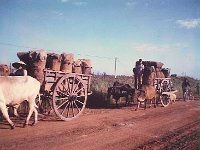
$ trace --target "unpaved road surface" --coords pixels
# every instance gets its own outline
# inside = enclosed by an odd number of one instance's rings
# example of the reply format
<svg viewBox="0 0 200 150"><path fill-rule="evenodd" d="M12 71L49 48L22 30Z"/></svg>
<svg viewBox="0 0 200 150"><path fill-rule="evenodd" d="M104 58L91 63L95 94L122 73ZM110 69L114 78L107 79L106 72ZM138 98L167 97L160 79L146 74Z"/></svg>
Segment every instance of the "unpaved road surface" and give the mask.
<svg viewBox="0 0 200 150"><path fill-rule="evenodd" d="M200 149L200 100L185 102L180 100L175 103L171 104L166 108L159 106L156 108L148 108L144 111L141 107L138 111L135 111L135 106L107 109L85 109L83 114L77 119L67 122L59 121L54 118L54 116L45 116L42 120L41 115L37 125L33 127L29 126L26 128L22 128L24 120L19 120L13 117L11 119L16 123L16 130L10 130L7 122L4 120L0 122L0 149L2 150L6 149L29 150L35 149L42 150L50 149L73 150L123 150L158 149L162 150L167 149L171 150L175 149L186 150L196 150Z"/></svg>

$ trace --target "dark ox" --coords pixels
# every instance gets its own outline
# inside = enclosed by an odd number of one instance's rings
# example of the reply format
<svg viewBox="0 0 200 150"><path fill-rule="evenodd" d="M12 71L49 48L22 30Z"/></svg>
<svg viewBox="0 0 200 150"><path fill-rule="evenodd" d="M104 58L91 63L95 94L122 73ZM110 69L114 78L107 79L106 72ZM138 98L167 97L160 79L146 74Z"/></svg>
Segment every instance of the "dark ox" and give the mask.
<svg viewBox="0 0 200 150"><path fill-rule="evenodd" d="M128 84L122 84L116 81L115 83L114 81L113 87L109 87L107 92L107 96L108 100L112 95L112 98L116 100L116 106L118 106L118 101L121 97L125 97L126 100L125 107L128 103L129 105L130 100L129 102L129 97L131 97L131 100L133 98L135 93L135 89L133 88Z"/></svg>

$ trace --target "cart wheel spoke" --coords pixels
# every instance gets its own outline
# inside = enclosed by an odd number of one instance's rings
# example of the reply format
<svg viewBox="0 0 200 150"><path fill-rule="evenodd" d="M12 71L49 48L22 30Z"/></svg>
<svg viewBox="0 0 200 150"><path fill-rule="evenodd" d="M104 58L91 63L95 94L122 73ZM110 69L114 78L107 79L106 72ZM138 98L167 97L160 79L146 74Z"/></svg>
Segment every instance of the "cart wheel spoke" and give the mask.
<svg viewBox="0 0 200 150"><path fill-rule="evenodd" d="M74 118L74 115L75 117L74 112L73 102L71 102L72 110L72 114Z"/></svg>
<svg viewBox="0 0 200 150"><path fill-rule="evenodd" d="M81 88L74 92L74 93L78 94L80 91L84 90L84 87L81 87Z"/></svg>
<svg viewBox="0 0 200 150"><path fill-rule="evenodd" d="M66 96L68 95L62 91L58 88L57 93L62 94Z"/></svg>
<svg viewBox="0 0 200 150"><path fill-rule="evenodd" d="M69 103L69 107L67 109L67 117L69 117L69 114L71 103Z"/></svg>
<svg viewBox="0 0 200 150"><path fill-rule="evenodd" d="M67 103L65 107L61 113L63 116L63 114L70 103Z"/></svg>
<svg viewBox="0 0 200 150"><path fill-rule="evenodd" d="M61 108L62 106L68 102L69 101L64 101L62 104L57 107L57 109Z"/></svg>
<svg viewBox="0 0 200 150"><path fill-rule="evenodd" d="M80 81L78 81L78 82L74 88L73 91L74 94L76 90L78 90L80 83Z"/></svg>
<svg viewBox="0 0 200 150"><path fill-rule="evenodd" d="M84 103L78 100L75 101L79 103L83 105L84 105Z"/></svg>
<svg viewBox="0 0 200 150"><path fill-rule="evenodd" d="M57 101L64 100L68 100L68 97L61 98L57 97L54 99Z"/></svg>
<svg viewBox="0 0 200 150"><path fill-rule="evenodd" d="M65 86L62 82L61 85L63 86L64 90L68 95L69 93L69 91L68 86L66 89L66 84Z"/></svg>
<svg viewBox="0 0 200 150"><path fill-rule="evenodd" d="M74 102L74 103L79 113L81 111L79 107L77 105L75 101Z"/></svg>

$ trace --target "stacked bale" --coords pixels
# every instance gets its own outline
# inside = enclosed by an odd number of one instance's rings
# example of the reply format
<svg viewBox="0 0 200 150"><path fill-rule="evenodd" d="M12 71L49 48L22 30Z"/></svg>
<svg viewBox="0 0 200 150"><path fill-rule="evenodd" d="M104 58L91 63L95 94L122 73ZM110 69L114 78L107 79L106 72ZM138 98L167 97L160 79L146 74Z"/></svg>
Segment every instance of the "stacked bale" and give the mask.
<svg viewBox="0 0 200 150"><path fill-rule="evenodd" d="M170 68L162 68L162 70L161 70L163 73L165 77L165 78L169 78L170 76Z"/></svg>
<svg viewBox="0 0 200 150"><path fill-rule="evenodd" d="M91 68L92 70L91 64L91 60L89 59L82 59L82 73L85 74L91 74Z"/></svg>
<svg viewBox="0 0 200 150"><path fill-rule="evenodd" d="M17 55L20 60L27 64L28 67L29 61L29 55L30 51L28 52L18 52Z"/></svg>
<svg viewBox="0 0 200 150"><path fill-rule="evenodd" d="M157 68L155 69L156 75L156 77L159 78L165 78L165 77L162 71L161 72L161 68Z"/></svg>
<svg viewBox="0 0 200 150"><path fill-rule="evenodd" d="M10 74L10 69L8 65L4 64L0 64L0 76L9 76Z"/></svg>
<svg viewBox="0 0 200 150"><path fill-rule="evenodd" d="M37 51L21 52L17 53L17 54L20 60L25 62L27 65L27 69L28 75L29 75L35 78L41 83L43 82L44 78L44 74L43 70L45 69L47 56L47 52L43 50L41 50Z"/></svg>
<svg viewBox="0 0 200 150"><path fill-rule="evenodd" d="M79 58L78 60L74 61L73 66L73 73L83 74L82 73L82 62Z"/></svg>
<svg viewBox="0 0 200 150"><path fill-rule="evenodd" d="M145 67L143 75L143 84L146 85L153 85L154 79L157 78L164 78L169 77L169 75L170 73L168 69L167 70L163 69L162 68L162 67L164 64L160 62L152 61L143 61L143 64Z"/></svg>
<svg viewBox="0 0 200 150"><path fill-rule="evenodd" d="M144 68L143 78L142 83L144 85L153 85L154 84L154 80L156 77L155 69L152 65L151 67L147 66Z"/></svg>
<svg viewBox="0 0 200 150"><path fill-rule="evenodd" d="M155 69L154 68L155 73L154 73L156 78L165 78L165 77L162 71L161 70L161 69L164 64L162 62L150 61L143 61L144 66L147 67L154 67Z"/></svg>
<svg viewBox="0 0 200 150"><path fill-rule="evenodd" d="M61 65L60 70L67 73L72 73L72 67L74 60L74 55L71 53L62 53L61 56Z"/></svg>
<svg viewBox="0 0 200 150"><path fill-rule="evenodd" d="M61 56L58 54L52 53L48 53L47 56L46 64L46 68L52 70L56 71L60 71L61 63Z"/></svg>
<svg viewBox="0 0 200 150"><path fill-rule="evenodd" d="M165 65L161 62L151 61L143 61L143 65L146 66L150 66L148 67L153 66L156 68L162 68L163 65Z"/></svg>

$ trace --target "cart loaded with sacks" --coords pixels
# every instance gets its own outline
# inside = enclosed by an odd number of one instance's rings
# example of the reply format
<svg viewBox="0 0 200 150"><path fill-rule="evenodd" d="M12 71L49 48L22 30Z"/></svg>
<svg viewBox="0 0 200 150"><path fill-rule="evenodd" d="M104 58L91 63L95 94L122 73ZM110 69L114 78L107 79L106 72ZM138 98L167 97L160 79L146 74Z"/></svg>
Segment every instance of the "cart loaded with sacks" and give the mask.
<svg viewBox="0 0 200 150"><path fill-rule="evenodd" d="M143 77L142 84L145 85L152 85L156 88L157 94L157 100L162 106L167 107L169 104L171 100L170 101L169 95L166 94L166 92L171 92L173 89L173 85L170 76L170 68L163 68L163 64L164 65L162 62L152 61L144 61L142 62L144 66ZM138 62L139 61L135 62L138 63Z"/></svg>
<svg viewBox="0 0 200 150"><path fill-rule="evenodd" d="M41 51L18 52L17 55L19 59L27 64L27 71L29 75L37 79L41 84L40 94L41 100L38 104L40 113L46 114L50 114L54 109L55 114L62 120L68 121L73 119L79 116L83 111L86 105L87 98L91 93L90 89L91 73L91 63L89 59L79 59L74 62L74 55L70 53L54 54L56 53L48 53L44 50L40 50Z"/></svg>

